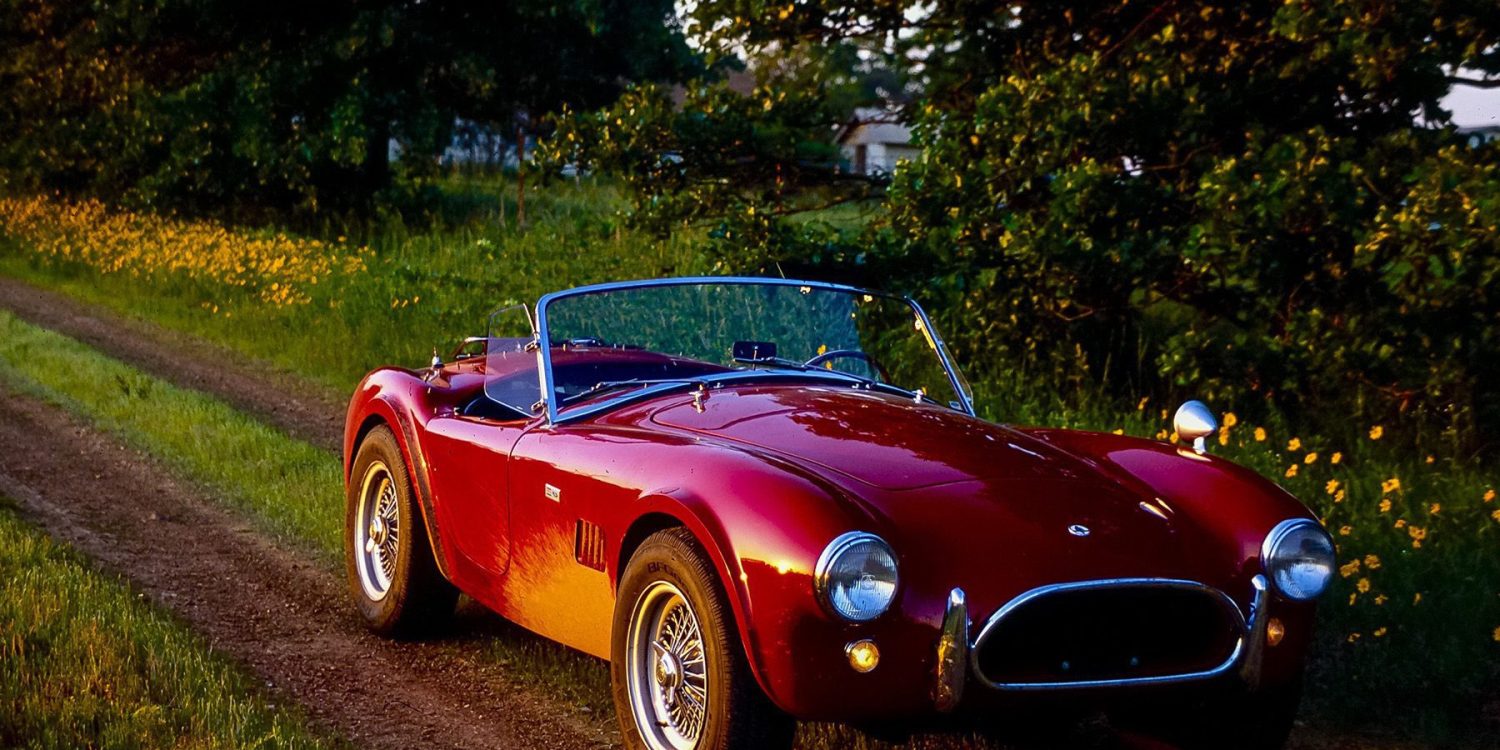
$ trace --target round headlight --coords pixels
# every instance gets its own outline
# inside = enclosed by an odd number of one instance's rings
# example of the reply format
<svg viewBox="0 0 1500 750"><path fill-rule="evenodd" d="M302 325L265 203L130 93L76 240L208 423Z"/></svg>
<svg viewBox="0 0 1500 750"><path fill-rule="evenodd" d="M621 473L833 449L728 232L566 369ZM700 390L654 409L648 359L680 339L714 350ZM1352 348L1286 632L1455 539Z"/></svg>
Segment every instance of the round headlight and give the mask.
<svg viewBox="0 0 1500 750"><path fill-rule="evenodd" d="M887 610L894 598L898 580L895 558L889 546L877 536L862 532L849 532L834 539L819 557L815 571L815 585L820 599L831 612L849 621L864 622L876 618Z"/></svg>
<svg viewBox="0 0 1500 750"><path fill-rule="evenodd" d="M1267 536L1262 546L1262 563L1279 594L1294 600L1310 600L1321 594L1332 579L1336 565L1333 540L1319 524L1305 519L1293 519L1278 524Z"/></svg>

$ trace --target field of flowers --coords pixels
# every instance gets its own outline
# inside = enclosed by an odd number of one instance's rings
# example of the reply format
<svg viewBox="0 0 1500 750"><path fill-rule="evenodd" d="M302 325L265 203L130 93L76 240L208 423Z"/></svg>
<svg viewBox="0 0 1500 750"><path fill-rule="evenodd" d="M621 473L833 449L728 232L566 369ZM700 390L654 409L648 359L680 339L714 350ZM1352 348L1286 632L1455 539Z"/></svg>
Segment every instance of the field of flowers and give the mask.
<svg viewBox="0 0 1500 750"><path fill-rule="evenodd" d="M175 276L250 293L260 302L271 306L304 305L313 300L309 290L336 274L353 274L365 270L368 248L350 246L341 239L332 243L274 232L237 232L214 222L180 220L110 208L95 200L74 202L38 196L23 198L0 198L0 233L24 244L37 259L80 265L101 274L124 274L149 280Z"/></svg>
<svg viewBox="0 0 1500 750"><path fill-rule="evenodd" d="M210 339L345 392L368 367L391 362L414 364L480 328L487 312L507 300L529 300L546 291L600 280L714 272L695 237L660 240L622 227L612 210L619 201L606 185L556 185L532 199L534 222L527 232L482 222L420 233L395 224L369 230L362 245L173 220L44 198L0 199L0 272ZM1317 657L1310 669L1307 706L1325 720L1444 740L1500 732L1500 467L1468 456L1446 455L1396 424L1359 425L1356 439L1303 434L1262 404L1217 404L1223 423L1215 452L1273 478L1316 510L1338 543L1341 575L1324 601ZM985 415L1003 421L1114 431L1171 441L1170 404L1117 402L1095 395L1055 396L1067 388L1016 377L1016 383L975 383ZM1268 414L1253 424L1236 413Z"/></svg>

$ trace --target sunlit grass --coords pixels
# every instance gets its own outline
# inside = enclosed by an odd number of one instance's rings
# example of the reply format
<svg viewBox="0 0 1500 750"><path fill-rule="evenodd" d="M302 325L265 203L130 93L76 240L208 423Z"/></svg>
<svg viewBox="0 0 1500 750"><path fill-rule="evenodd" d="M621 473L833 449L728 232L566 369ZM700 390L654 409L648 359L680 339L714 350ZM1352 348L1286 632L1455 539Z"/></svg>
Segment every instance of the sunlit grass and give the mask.
<svg viewBox="0 0 1500 750"><path fill-rule="evenodd" d="M207 646L202 639L134 595L126 586L88 566L80 557L19 520L0 497L0 682L0 743L8 747L67 750L89 747L152 750L159 748L312 748L345 746L316 732L297 709L273 706L260 693L254 680Z"/></svg>

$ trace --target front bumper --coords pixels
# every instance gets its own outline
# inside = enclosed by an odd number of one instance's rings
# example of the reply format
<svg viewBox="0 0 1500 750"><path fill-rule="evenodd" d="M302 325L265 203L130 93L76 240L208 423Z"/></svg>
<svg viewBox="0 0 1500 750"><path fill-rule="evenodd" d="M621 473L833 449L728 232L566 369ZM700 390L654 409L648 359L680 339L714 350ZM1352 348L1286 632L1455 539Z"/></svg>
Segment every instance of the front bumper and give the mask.
<svg viewBox="0 0 1500 750"><path fill-rule="evenodd" d="M1242 612L1226 594L1194 582L1168 579L1117 579L1040 587L1017 597L989 618L976 637L971 639L971 623L965 592L959 587L949 593L936 651L936 666L931 696L937 711L949 713L959 706L971 676L976 683L1004 692L1069 691L1170 685L1212 680L1234 676L1252 690L1261 682L1267 631L1269 594L1266 577L1257 574L1251 581L1252 594L1247 611ZM1234 613L1239 636L1229 656L1221 663L1211 668L1170 674L1091 680L1058 680L1023 682L997 681L986 675L974 653L994 631L999 623L1028 601L1061 591L1114 586L1195 588L1222 598L1227 610Z"/></svg>

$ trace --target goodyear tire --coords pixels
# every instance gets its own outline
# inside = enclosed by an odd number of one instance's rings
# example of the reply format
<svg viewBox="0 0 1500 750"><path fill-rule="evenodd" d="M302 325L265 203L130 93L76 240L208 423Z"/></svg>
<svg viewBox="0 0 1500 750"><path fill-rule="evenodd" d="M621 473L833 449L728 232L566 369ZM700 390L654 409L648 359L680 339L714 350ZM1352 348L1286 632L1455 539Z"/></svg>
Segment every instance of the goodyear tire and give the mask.
<svg viewBox="0 0 1500 750"><path fill-rule="evenodd" d="M627 747L637 750L725 750L790 748L795 723L773 706L760 689L746 662L729 605L703 550L688 531L671 528L648 537L635 552L622 575L613 621L611 672L613 696Z"/></svg>
<svg viewBox="0 0 1500 750"><path fill-rule="evenodd" d="M458 591L438 571L420 508L417 503L399 445L390 429L382 425L370 431L358 448L347 487L344 542L348 585L358 610L370 631L386 637L412 637L430 632L451 619Z"/></svg>

